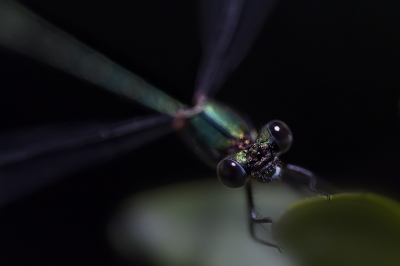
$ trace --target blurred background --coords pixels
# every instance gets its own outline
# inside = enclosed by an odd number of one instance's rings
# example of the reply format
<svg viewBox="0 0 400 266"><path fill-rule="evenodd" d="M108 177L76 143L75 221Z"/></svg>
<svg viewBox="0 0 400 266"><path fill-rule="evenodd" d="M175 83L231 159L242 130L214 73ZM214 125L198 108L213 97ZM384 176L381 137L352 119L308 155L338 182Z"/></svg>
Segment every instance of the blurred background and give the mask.
<svg viewBox="0 0 400 266"><path fill-rule="evenodd" d="M273 119L281 119L290 126L294 135L294 142L290 151L282 157L283 161L304 166L335 185L346 190L367 190L384 194L399 200L400 110L400 74L400 3L393 1L279 1L248 55L220 92L216 98L248 115L258 127ZM69 265L77 261L88 264L110 265L122 263L107 241L106 230L109 221L121 201L133 193L183 181L215 176L215 171L205 165L174 135L169 135L104 164L80 171L0 209L0 252L7 265L15 265L35 260L42 265ZM198 3L194 1L122 1L117 3L101 1L42 1L19 1L47 20L184 103L190 103L201 53L198 26ZM104 120L120 120L153 112L114 96L99 88L32 59L0 47L0 109L1 131L60 122L78 122Z"/></svg>

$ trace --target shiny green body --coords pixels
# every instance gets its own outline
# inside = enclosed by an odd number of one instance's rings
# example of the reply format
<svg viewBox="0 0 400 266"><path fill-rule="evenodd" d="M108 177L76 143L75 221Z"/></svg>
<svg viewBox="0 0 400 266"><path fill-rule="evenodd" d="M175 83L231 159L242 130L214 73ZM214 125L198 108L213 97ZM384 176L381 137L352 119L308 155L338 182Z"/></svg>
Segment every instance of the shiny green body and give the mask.
<svg viewBox="0 0 400 266"><path fill-rule="evenodd" d="M208 101L204 106L203 112L191 118L190 119L191 124L195 127L200 137L210 146L221 151L228 148L232 145L232 139L243 139L246 137L251 137L250 127L241 117L229 108L214 101Z"/></svg>
<svg viewBox="0 0 400 266"><path fill-rule="evenodd" d="M222 159L231 154L240 150L235 144L238 142L245 141L253 142L255 138L255 131L251 125L239 115L231 109L224 105L215 101L211 101L206 102L202 112L188 119L188 123L183 130L185 134L181 134L191 148L205 161L214 167Z"/></svg>

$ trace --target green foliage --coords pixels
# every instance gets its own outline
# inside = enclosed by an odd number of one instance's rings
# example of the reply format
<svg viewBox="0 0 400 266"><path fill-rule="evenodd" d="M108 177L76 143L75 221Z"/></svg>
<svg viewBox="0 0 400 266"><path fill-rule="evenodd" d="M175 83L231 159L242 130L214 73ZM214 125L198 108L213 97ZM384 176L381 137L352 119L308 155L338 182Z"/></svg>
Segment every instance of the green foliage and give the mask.
<svg viewBox="0 0 400 266"><path fill-rule="evenodd" d="M248 213L243 189L230 189L225 187L215 179L194 181L156 189L137 194L127 199L109 227L110 242L119 253L134 260L139 257L144 258L155 265L219 265L240 266L244 265L303 266L337 266L400 265L400 204L390 199L369 193L358 193L333 195L329 203L325 197L318 197L306 187L296 190L280 182L265 185L255 186L254 197L259 215L272 217L275 221L272 231L276 239L271 239L271 230L261 230L265 235L266 239L279 244L284 249L283 253L254 241L248 231Z"/></svg>
<svg viewBox="0 0 400 266"><path fill-rule="evenodd" d="M330 202L322 198L314 198L300 201L289 206L284 214L274 225L274 234L286 254L296 259L302 265L312 266L347 265L386 265L400 265L400 204L390 199L378 195L367 193L350 193L333 195Z"/></svg>

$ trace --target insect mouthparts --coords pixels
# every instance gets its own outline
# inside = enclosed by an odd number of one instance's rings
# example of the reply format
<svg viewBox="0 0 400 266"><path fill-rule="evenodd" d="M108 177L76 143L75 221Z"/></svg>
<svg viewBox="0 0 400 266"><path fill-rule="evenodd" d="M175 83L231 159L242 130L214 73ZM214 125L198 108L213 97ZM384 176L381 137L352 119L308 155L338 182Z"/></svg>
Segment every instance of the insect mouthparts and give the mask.
<svg viewBox="0 0 400 266"><path fill-rule="evenodd" d="M259 143L255 143L248 151L246 155L247 162L245 166L246 172L253 177L256 181L264 183L268 183L273 181L279 177L280 172L280 168L283 164L281 160L280 161L278 157L279 153L274 152L275 141L269 145L263 145ZM279 169L279 171L276 170Z"/></svg>

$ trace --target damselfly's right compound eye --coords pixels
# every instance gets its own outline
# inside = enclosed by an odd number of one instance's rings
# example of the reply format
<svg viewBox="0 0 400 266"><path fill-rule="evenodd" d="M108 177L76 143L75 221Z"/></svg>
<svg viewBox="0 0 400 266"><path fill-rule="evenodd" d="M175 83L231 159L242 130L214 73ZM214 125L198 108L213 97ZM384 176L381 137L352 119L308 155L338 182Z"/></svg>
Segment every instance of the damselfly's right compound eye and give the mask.
<svg viewBox="0 0 400 266"><path fill-rule="evenodd" d="M225 185L231 188L238 188L244 185L247 179L247 175L245 171L241 165L237 162L231 159L224 159L218 164L217 168L217 172L219 180Z"/></svg>
<svg viewBox="0 0 400 266"><path fill-rule="evenodd" d="M270 121L267 125L269 131L271 135L275 140L280 152L283 153L287 151L291 147L293 138L292 133L289 127L283 122L279 120L272 120L274 121Z"/></svg>

